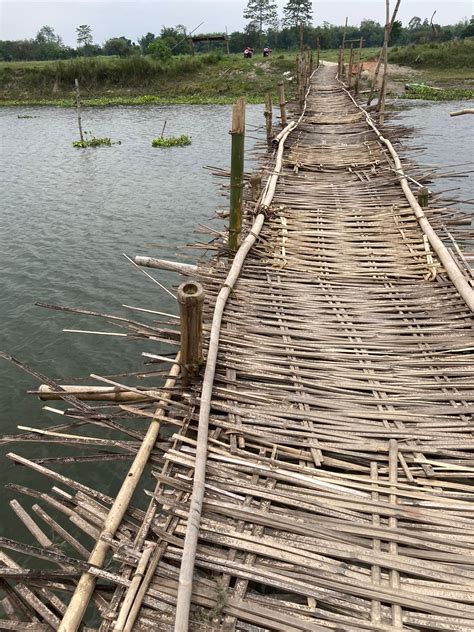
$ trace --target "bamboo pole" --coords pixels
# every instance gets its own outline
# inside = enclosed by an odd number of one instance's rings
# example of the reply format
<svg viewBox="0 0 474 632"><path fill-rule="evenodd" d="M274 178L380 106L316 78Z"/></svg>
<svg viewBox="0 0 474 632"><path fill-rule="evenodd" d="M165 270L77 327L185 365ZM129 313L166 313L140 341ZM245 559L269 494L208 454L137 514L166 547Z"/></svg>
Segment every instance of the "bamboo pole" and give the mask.
<svg viewBox="0 0 474 632"><path fill-rule="evenodd" d="M240 245L241 237L243 196L243 183L245 132L245 100L242 96L237 101L233 108L232 119L232 128L231 132L232 138L231 161L230 194L229 244L229 250L234 253Z"/></svg>
<svg viewBox="0 0 474 632"><path fill-rule="evenodd" d="M464 115L467 114L474 114L474 108L467 108L458 111L454 111L450 113L450 115L451 117Z"/></svg>
<svg viewBox="0 0 474 632"><path fill-rule="evenodd" d="M383 46L378 57L378 59L373 81L367 103L367 106L369 106L372 100L376 85L383 57ZM397 15L401 0L397 0L390 22L390 34L392 30L395 19Z"/></svg>
<svg viewBox="0 0 474 632"><path fill-rule="evenodd" d="M318 35L317 40L317 60L316 67L317 69L320 65L320 38Z"/></svg>
<svg viewBox="0 0 474 632"><path fill-rule="evenodd" d="M80 96L79 83L77 78L75 78L75 86L76 104L77 112L78 124L80 139L83 143L84 140L82 127L81 112L81 105Z"/></svg>
<svg viewBox="0 0 474 632"><path fill-rule="evenodd" d="M284 128L287 124L286 103L285 96L284 82L279 82L277 87L279 103L280 111L281 123Z"/></svg>
<svg viewBox="0 0 474 632"><path fill-rule="evenodd" d="M189 264L160 259L144 256L136 256L134 259L135 264L144 267L148 267L152 268L177 272L183 275L192 275L197 272L198 266L193 264Z"/></svg>
<svg viewBox="0 0 474 632"><path fill-rule="evenodd" d="M264 113L266 125L266 132L267 144L270 149L272 145L273 136L272 113L272 98L270 93L265 93L265 109Z"/></svg>
<svg viewBox="0 0 474 632"><path fill-rule="evenodd" d="M343 51L342 47L339 48L338 59L338 76L341 80L343 76Z"/></svg>
<svg viewBox="0 0 474 632"><path fill-rule="evenodd" d="M181 360L181 364L184 368L183 383L187 387L197 372L203 360L202 329L202 310L204 299L204 291L201 285L196 282L185 282L179 286L177 294L180 312L181 349L180 347Z"/></svg>
<svg viewBox="0 0 474 632"><path fill-rule="evenodd" d="M144 439L124 481L115 499L104 523L101 534L94 547L88 560L89 564L98 567L102 567L104 563L110 546L110 542L120 525L145 468L152 450L159 435L160 425L159 419L165 412L168 401L163 398L159 403ZM57 632L76 632L80 626L95 587L96 577L88 573L84 573L80 579ZM174 387L180 370L180 364L174 364L171 368L168 378L165 383L164 388L165 393ZM179 353L175 362L181 361Z"/></svg>
<svg viewBox="0 0 474 632"><path fill-rule="evenodd" d="M390 31L390 0L386 0L386 22L384 34L383 57L383 63L384 67L381 90L380 91L378 104L379 118L379 123L383 126L385 119L385 104L387 83L388 65L388 42Z"/></svg>
<svg viewBox="0 0 474 632"><path fill-rule="evenodd" d="M353 57L353 45L351 42L350 49L349 63L348 70L348 74L347 83L349 91L351 89L352 77Z"/></svg>
<svg viewBox="0 0 474 632"><path fill-rule="evenodd" d="M355 82L355 95L357 96L359 93L359 87L361 74L362 62L362 53L363 43L363 39L361 36L360 41L360 43L358 55L358 59L357 72Z"/></svg>
<svg viewBox="0 0 474 632"><path fill-rule="evenodd" d="M109 401L124 402L141 401L147 398L146 391L142 396L136 392L128 391L124 391L115 387L80 386L76 385L61 385L62 392L58 392L47 384L41 384L38 389L38 396L41 401L62 400L62 394L65 392L72 394L78 399L82 401Z"/></svg>

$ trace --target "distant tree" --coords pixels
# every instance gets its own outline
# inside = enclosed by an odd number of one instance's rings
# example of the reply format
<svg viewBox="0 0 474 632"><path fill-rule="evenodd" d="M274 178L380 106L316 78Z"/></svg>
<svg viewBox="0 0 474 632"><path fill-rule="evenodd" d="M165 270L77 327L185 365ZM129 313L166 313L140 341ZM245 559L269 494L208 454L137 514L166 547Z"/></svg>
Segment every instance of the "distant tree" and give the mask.
<svg viewBox="0 0 474 632"><path fill-rule="evenodd" d="M189 44L187 40L186 31L185 27L182 25L178 25L175 27L162 27L159 38L169 47L173 54L184 54L189 53Z"/></svg>
<svg viewBox="0 0 474 632"><path fill-rule="evenodd" d="M83 24L77 27L76 26L77 42L78 46L83 46L92 45L93 41L92 32L92 28L88 25Z"/></svg>
<svg viewBox="0 0 474 632"><path fill-rule="evenodd" d="M364 19L360 24L360 34L364 39L364 45L369 47L374 46L379 46L383 42L384 34L384 27L380 25L380 23L370 19Z"/></svg>
<svg viewBox="0 0 474 632"><path fill-rule="evenodd" d="M153 33L149 32L147 34L139 38L138 39L138 43L140 47L142 53L144 54L147 52L148 46L154 42L156 38L156 37Z"/></svg>
<svg viewBox="0 0 474 632"><path fill-rule="evenodd" d="M470 20L470 22L465 24L465 28L462 30L461 35L462 38L470 37L474 37L474 16L472 16Z"/></svg>
<svg viewBox="0 0 474 632"><path fill-rule="evenodd" d="M258 26L259 33L262 34L264 25L273 27L278 20L278 15L277 4L271 0L248 0L247 6L244 10L243 15L244 18L253 22Z"/></svg>
<svg viewBox="0 0 474 632"><path fill-rule="evenodd" d="M402 23L401 21L395 20L393 23L392 28L390 34L390 41L389 39L390 44L398 43L396 42L400 40L400 39L402 35L403 28Z"/></svg>
<svg viewBox="0 0 474 632"><path fill-rule="evenodd" d="M57 35L52 27L45 25L38 32L35 39L37 43L45 43L49 44L51 43L62 44L62 41L59 35Z"/></svg>
<svg viewBox="0 0 474 632"><path fill-rule="evenodd" d="M408 25L408 29L412 31L416 31L421 29L422 25L421 17L415 16L409 21Z"/></svg>
<svg viewBox="0 0 474 632"><path fill-rule="evenodd" d="M166 44L162 39L158 38L148 46L147 52L151 54L153 58L157 59L161 61L165 61L169 60L172 56L171 48Z"/></svg>
<svg viewBox="0 0 474 632"><path fill-rule="evenodd" d="M104 43L103 50L106 55L117 55L121 57L127 57L132 53L133 49L132 42L128 39L123 36L121 37L111 38Z"/></svg>
<svg viewBox="0 0 474 632"><path fill-rule="evenodd" d="M306 26L311 24L312 18L312 0L289 0L283 9L284 13L283 24L288 27L295 27L297 28L301 25Z"/></svg>

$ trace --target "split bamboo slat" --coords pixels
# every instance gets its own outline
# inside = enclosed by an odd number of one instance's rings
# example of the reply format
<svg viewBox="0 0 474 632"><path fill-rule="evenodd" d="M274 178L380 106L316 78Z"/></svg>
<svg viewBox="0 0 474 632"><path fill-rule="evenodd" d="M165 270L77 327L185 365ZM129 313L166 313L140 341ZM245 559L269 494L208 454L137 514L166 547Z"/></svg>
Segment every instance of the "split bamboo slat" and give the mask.
<svg viewBox="0 0 474 632"><path fill-rule="evenodd" d="M151 342L146 368L135 374L90 377L90 382L65 386L10 357L6 357L40 382L35 392L62 421L45 428L26 426L0 440L4 445L32 444L28 458L11 451L8 458L43 479L37 490L14 482L8 486L13 514L31 543L0 537L0 629L117 632L207 630L292 632L433 630L459 632L474 629L474 387L473 277L461 247L473 239L464 215L428 189L428 206L419 207L416 193L436 176L426 175L395 151L405 130L387 121L382 132L336 79L333 69L320 66L311 80L302 54L297 110L302 115L271 136L275 152L262 151L263 188L257 195L254 177L243 190L245 204L240 247L229 249L228 234L212 240L218 256L197 266L137 256L135 264L182 273L187 286L204 288L203 368L182 358L186 338L177 315L130 306L139 320L46 304L42 307L86 315L106 323L124 338ZM127 475L115 498L105 480L101 490L80 482L77 472L86 462L107 476L111 461L124 466ZM170 354L157 355L156 342L169 345Z"/></svg>

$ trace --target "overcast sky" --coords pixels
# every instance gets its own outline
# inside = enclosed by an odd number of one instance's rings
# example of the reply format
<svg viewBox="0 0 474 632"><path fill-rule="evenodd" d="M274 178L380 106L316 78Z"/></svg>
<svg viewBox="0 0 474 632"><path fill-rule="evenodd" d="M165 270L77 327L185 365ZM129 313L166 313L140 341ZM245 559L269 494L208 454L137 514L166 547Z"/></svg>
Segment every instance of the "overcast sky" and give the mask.
<svg viewBox="0 0 474 632"><path fill-rule="evenodd" d="M99 44L111 37L123 35L133 40L149 31L157 34L163 25L172 26L183 23L190 31L203 22L197 32L223 32L227 26L229 32L242 29L246 23L242 16L243 10L247 4L247 0L156 0L114 1L90 0L28 0L0 0L0 39L19 39L32 38L43 25L52 26L68 45L76 46L75 28L82 23L92 26L94 40ZM384 23L385 0L320 0L313 2L315 25L321 24L325 21L335 24L342 24L347 15L351 24L359 24L362 19L369 18ZM435 21L440 24L451 24L470 17L473 12L473 0L440 1L436 0L402 0L399 17L405 25L414 16L430 18L433 11L437 10ZM278 1L280 9L286 4L286 0ZM396 3L392 0L391 7Z"/></svg>

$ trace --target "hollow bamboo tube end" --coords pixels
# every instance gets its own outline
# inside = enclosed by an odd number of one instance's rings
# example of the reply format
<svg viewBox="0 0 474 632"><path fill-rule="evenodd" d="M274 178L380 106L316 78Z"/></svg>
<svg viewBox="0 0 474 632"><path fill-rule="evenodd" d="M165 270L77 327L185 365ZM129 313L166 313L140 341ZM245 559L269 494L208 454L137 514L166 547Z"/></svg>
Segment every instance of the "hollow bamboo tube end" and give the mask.
<svg viewBox="0 0 474 632"><path fill-rule="evenodd" d="M197 372L203 360L202 337L202 306L204 301L205 295L203 287L197 282L189 281L181 284L178 289L177 296L180 312L181 340L181 363L184 369L183 382L186 386L190 381Z"/></svg>

